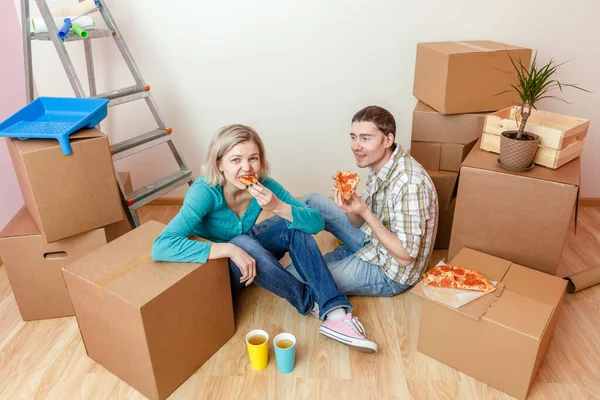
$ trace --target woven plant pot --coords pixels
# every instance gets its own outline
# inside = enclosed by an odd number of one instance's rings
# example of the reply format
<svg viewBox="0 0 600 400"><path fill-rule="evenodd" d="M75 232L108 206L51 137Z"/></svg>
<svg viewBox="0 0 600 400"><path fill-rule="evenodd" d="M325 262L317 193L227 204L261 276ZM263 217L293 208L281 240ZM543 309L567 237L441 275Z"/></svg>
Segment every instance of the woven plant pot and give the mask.
<svg viewBox="0 0 600 400"><path fill-rule="evenodd" d="M518 140L514 139L517 133L516 129L508 131L502 132L500 144L500 157L499 164L509 170L516 171L523 171L529 169L532 165L540 140L539 136L527 132L523 132L523 137L528 137L529 140Z"/></svg>

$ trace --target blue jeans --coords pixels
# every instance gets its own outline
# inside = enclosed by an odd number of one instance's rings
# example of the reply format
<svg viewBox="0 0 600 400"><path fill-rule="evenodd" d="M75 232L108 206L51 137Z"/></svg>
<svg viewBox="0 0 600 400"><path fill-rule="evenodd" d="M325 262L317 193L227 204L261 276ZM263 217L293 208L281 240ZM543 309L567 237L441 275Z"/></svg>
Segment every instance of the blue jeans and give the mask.
<svg viewBox="0 0 600 400"><path fill-rule="evenodd" d="M365 235L360 229L352 226L345 213L337 206L333 200L317 193L313 193L304 197L302 201L311 207L320 211L325 221L325 230L331 233L343 243L333 251L325 255L324 258L338 288L348 295L377 296L395 296L405 291L411 287L397 282L388 277L380 266L369 263L353 255L362 248ZM287 269L293 275L300 278L294 261Z"/></svg>
<svg viewBox="0 0 600 400"><path fill-rule="evenodd" d="M307 315L312 309L315 302L319 304L320 318L333 309L342 307L351 313L352 307L346 295L337 288L315 240L312 235L301 231L289 228L285 220L279 216L275 216L254 226L248 235L240 235L229 241L248 253L256 262L256 275L254 282L259 286L285 299L297 309L300 314ZM246 284L239 281L242 274L233 261L229 260L232 291L235 296ZM295 271L300 280L295 277L278 262L288 251L296 267Z"/></svg>

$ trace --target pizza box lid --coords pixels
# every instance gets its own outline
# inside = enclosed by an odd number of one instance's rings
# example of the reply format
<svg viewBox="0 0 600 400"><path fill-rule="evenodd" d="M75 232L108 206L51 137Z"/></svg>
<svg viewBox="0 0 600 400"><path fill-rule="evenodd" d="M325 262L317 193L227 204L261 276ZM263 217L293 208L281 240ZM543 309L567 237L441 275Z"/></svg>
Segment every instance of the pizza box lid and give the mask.
<svg viewBox="0 0 600 400"><path fill-rule="evenodd" d="M474 301L456 309L426 297L420 283L411 290L414 294L475 320L484 319L510 328L537 339L541 337L554 310L564 295L566 284L564 280L544 273L515 264L509 261L467 248L463 248L449 264L462 266L480 272L489 279L498 283L494 292L489 293Z"/></svg>

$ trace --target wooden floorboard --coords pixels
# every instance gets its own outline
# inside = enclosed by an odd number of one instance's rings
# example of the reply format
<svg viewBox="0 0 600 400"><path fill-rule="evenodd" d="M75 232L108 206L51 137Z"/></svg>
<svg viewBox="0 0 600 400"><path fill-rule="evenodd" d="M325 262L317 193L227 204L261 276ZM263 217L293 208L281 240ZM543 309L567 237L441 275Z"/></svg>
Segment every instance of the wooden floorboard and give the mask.
<svg viewBox="0 0 600 400"><path fill-rule="evenodd" d="M264 290L254 286L247 289L235 301L236 335L173 393L170 399L458 399L508 399L512 397L416 351L421 299L408 293L391 298L350 297L356 312L365 326L370 337L380 345L380 352L373 355L359 353L317 334L319 322L315 317L299 315L287 302ZM0 267L0 399L144 399L142 395L87 357L74 317L28 322L22 321L4 269ZM567 294L553 339L528 398L534 400L600 399L600 285L574 294ZM600 207L582 206L579 211L578 234L568 233L557 275L562 276L600 265ZM252 371L248 361L243 338L246 332L255 328L266 329L272 336L284 330L295 334L298 340L296 369L289 375L278 374L272 349L267 369L260 372ZM167 223L177 213L179 205L144 206L139 212L142 222L152 219ZM436 251L431 264L446 256L446 251Z"/></svg>

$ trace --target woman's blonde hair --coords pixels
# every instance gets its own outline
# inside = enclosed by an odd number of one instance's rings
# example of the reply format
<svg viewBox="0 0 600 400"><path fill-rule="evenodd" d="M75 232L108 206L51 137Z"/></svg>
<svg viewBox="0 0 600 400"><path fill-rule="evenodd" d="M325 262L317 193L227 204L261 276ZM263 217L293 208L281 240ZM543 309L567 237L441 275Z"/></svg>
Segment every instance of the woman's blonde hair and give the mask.
<svg viewBox="0 0 600 400"><path fill-rule="evenodd" d="M226 182L223 174L219 169L219 163L224 155L237 145L247 141L253 141L259 148L259 154L261 165L260 175L259 178L263 179L267 177L269 173L269 165L266 159L266 152L262 141L257 132L249 126L239 124L235 124L221 128L210 141L207 156L207 161L204 167L204 173L207 184L211 186L222 185Z"/></svg>

